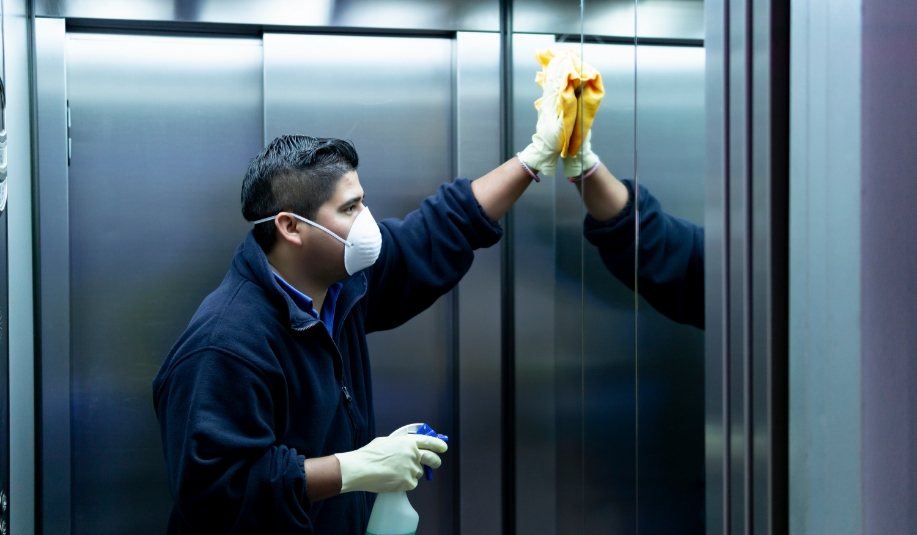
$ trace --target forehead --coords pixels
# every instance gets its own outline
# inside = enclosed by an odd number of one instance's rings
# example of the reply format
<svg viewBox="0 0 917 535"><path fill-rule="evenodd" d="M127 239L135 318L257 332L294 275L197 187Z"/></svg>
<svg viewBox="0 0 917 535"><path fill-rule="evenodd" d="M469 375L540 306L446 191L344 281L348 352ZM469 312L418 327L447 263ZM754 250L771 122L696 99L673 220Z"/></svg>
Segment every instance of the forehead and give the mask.
<svg viewBox="0 0 917 535"><path fill-rule="evenodd" d="M346 200L355 197L363 197L363 190L356 171L352 170L344 174L339 180L337 184L334 196L334 200Z"/></svg>

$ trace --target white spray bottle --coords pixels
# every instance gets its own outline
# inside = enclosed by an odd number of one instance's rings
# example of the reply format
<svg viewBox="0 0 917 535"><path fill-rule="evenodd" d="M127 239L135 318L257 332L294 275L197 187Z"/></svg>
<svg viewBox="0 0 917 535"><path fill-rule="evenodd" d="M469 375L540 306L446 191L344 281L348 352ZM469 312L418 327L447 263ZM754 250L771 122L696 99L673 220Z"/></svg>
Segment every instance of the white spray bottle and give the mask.
<svg viewBox="0 0 917 535"><path fill-rule="evenodd" d="M369 521L366 535L415 535L419 520L419 515L412 507L405 492L378 493ZM426 424L411 424L395 431L389 436L397 436L411 434L418 434L436 437L448 443L448 437L437 433ZM424 466L425 478L432 481L432 471L430 467Z"/></svg>

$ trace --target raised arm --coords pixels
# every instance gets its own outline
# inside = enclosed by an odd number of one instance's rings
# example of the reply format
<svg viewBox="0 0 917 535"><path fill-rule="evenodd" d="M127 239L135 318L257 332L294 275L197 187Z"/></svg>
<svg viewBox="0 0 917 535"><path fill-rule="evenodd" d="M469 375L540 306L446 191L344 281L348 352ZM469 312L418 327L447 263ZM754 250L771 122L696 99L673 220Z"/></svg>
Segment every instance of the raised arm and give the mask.
<svg viewBox="0 0 917 535"><path fill-rule="evenodd" d="M524 192L533 179L517 157L514 157L479 179L472 182L472 190L477 201L485 212L492 220L497 221L504 216Z"/></svg>
<svg viewBox="0 0 917 535"><path fill-rule="evenodd" d="M418 209L408 214L403 220L387 219L379 223L383 241L379 258L374 265L365 271L368 278L365 325L368 332L395 328L432 305L435 300L453 288L470 268L474 257L474 250L495 244L502 235L502 230L479 203L468 180L460 178L454 182L441 185L436 195L426 198ZM497 191L512 184L512 179L495 183ZM496 213L500 210L492 204L491 208Z"/></svg>
<svg viewBox="0 0 917 535"><path fill-rule="evenodd" d="M387 220L380 223L383 240L382 250L378 262L366 271L369 279L366 326L368 331L390 329L398 326L428 307L439 297L454 287L471 266L474 249L493 245L503 233L495 221L503 217L540 172L552 177L566 138L561 102L562 90L568 86L564 64L556 60L545 67L541 80L544 91L536 106L538 117L532 142L517 155L473 183L460 179L454 183L441 186L437 194L424 200L419 209L409 214L403 221ZM575 98L571 109L575 113Z"/></svg>

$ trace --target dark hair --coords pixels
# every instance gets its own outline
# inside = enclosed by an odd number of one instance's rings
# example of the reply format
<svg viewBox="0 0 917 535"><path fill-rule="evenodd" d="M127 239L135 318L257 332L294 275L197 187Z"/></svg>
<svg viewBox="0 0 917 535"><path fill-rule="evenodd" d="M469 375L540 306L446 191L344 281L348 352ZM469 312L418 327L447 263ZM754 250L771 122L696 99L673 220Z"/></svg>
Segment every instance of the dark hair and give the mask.
<svg viewBox="0 0 917 535"><path fill-rule="evenodd" d="M288 135L275 138L257 155L251 159L242 185L241 200L243 216L250 222L275 215L282 211L291 212L311 220L315 220L319 207L333 197L339 180L344 174L357 168L358 156L353 144L349 141L332 138L318 138L300 135ZM265 253L270 252L276 241L276 226L270 222L256 224L252 234Z"/></svg>

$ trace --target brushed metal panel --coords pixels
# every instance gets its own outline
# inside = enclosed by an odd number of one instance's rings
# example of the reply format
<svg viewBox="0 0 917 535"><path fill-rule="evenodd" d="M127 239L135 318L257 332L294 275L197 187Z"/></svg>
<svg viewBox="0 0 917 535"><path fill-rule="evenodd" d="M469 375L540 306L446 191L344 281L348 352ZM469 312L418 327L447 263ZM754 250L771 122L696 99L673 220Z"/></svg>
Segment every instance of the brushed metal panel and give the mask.
<svg viewBox="0 0 917 535"><path fill-rule="evenodd" d="M625 532L637 529L665 532L696 533L703 529L704 433L703 420L703 332L669 321L640 299L637 340L634 336L634 294L608 273L594 248L587 245L584 252L585 442L585 530L599 530L608 525ZM593 127L593 149L618 178L631 178L639 169L640 179L661 202L668 212L702 225L704 209L704 50L700 48L640 47L635 54L633 45L585 44L583 58L602 72L607 94ZM635 351L639 343L639 415L635 401ZM639 447L639 482L635 464L635 448ZM634 431L639 417L639 445ZM673 443L682 444L677 452L669 446ZM639 499L639 518L633 514Z"/></svg>
<svg viewBox="0 0 917 535"><path fill-rule="evenodd" d="M664 317L642 299L638 305L639 425L639 528L648 532L703 534L705 464L704 443L704 332L694 327L678 324ZM639 46L636 55L637 77L637 166L640 181L660 202L666 212L699 225L704 223L705 188L705 50L698 47Z"/></svg>
<svg viewBox="0 0 917 535"><path fill-rule="evenodd" d="M728 484L728 406L726 381L728 370L727 356L728 328L728 286L726 282L728 264L726 244L728 226L727 183L727 143L728 85L727 72L728 40L723 23L727 9L726 0L706 0L707 36L705 42L706 129L705 232L705 475L706 534L713 535L724 533L728 524L729 505Z"/></svg>
<svg viewBox="0 0 917 535"><path fill-rule="evenodd" d="M10 480L8 491L15 501L15 507L10 508L8 522L12 533L31 533L35 532L36 476L35 428L36 424L35 339L33 239L33 178L32 111L30 74L31 68L30 31L32 24L28 17L28 2L24 0L4 0L3 5L4 83L6 91L6 126L9 142L8 248L15 253L8 256L9 274L10 428Z"/></svg>
<svg viewBox="0 0 917 535"><path fill-rule="evenodd" d="M869 368L864 361L869 325L883 316L865 316L870 298L864 278L871 260L862 257L872 236L864 233L863 218L868 216L864 191L868 168L864 153L866 85L863 75L867 57L865 15L861 3L803 1L791 3L791 62L790 232L789 487L789 533L883 533L870 527L869 445L874 439L889 440L885 435L874 436L869 420ZM870 177L868 188L882 188L880 177ZM883 127L890 147L897 143L892 132ZM883 247L893 243L895 238L885 236L876 246ZM905 81L914 74L904 71L895 79ZM906 225L905 220L889 218L890 210L881 217ZM893 324L882 326L895 333ZM903 368L897 374L907 381ZM906 469L899 465L902 478Z"/></svg>
<svg viewBox="0 0 917 535"><path fill-rule="evenodd" d="M729 425L730 431L728 489L730 495L728 529L735 533L746 532L751 520L751 453L750 430L751 424L750 405L746 400L746 384L751 374L750 349L751 332L750 311L750 239L747 222L751 215L750 196L750 132L749 101L752 82L749 75L748 53L750 36L746 30L751 5L731 0L727 16L729 51L727 59L729 67L729 108L727 113L729 157L727 173L728 232L726 238L728 269L726 274L729 291L728 304L729 325L727 337Z"/></svg>
<svg viewBox="0 0 917 535"><path fill-rule="evenodd" d="M558 479L555 426L560 400L555 398L555 211L554 177L548 177L530 186L514 207L515 286L516 402L516 529L518 533L553 534L560 519L557 502L559 484L576 479L580 470ZM541 96L541 89L534 81L535 74L540 68L534 57L535 50L554 44L554 35L517 35L513 35L513 121L511 132L516 150L522 150L530 141L538 117L532 103ZM579 420L579 408L574 406L568 408L575 412L575 420Z"/></svg>
<svg viewBox="0 0 917 535"><path fill-rule="evenodd" d="M751 218L749 222L751 298L750 309L752 338L750 344L751 378L747 403L751 404L749 434L752 449L749 461L751 477L751 531L755 533L782 533L788 531L788 345L789 155L789 3L766 0L755 3L752 10L749 69L753 83L750 134L752 144L750 172Z"/></svg>
<svg viewBox="0 0 917 535"><path fill-rule="evenodd" d="M583 525L586 531L633 533L636 525L636 436L635 359L636 355L634 293L608 272L595 247L587 242L583 246L583 335L584 463L586 467L584 485ZM602 72L606 95L592 128L593 149L615 176L623 179L634 177L635 59L634 46L609 44L584 44L582 58ZM572 239L574 231L582 236L583 214L565 224ZM590 4L586 4L586 17L591 16ZM583 187L587 193L590 186L588 178ZM565 189L570 189L570 184L562 184Z"/></svg>
<svg viewBox="0 0 917 535"><path fill-rule="evenodd" d="M430 30L498 31L499 27L499 0L403 0L396 2L381 2L370 0L123 0L114 3L109 0L36 0L35 9L37 16L74 18L201 22L314 27L339 27Z"/></svg>
<svg viewBox="0 0 917 535"><path fill-rule="evenodd" d="M67 154L66 88L65 71L65 25L63 19L35 19L33 29L35 52L34 68L36 101L38 210L39 288L37 303L40 338L40 418L38 463L41 467L41 478L38 482L41 506L40 523L44 534L69 534L71 478L71 408L70 404L71 350L69 211Z"/></svg>
<svg viewBox="0 0 917 535"><path fill-rule="evenodd" d="M501 343L500 248L496 246L476 253L474 264L459 286L459 411L460 417L457 447L460 457L460 530L462 534L479 535L498 534L502 532L500 522L502 502L501 467L501 413L493 407L499 407L501 398ZM457 168L458 175L472 179L482 176L500 165L500 36L496 33L460 33L456 37Z"/></svg>
<svg viewBox="0 0 917 535"><path fill-rule="evenodd" d="M376 218L402 217L415 208L443 182L452 180L454 172L453 69L453 41L447 39L277 34L264 34L265 141L286 133L352 139L360 156L359 176ZM409 422L424 421L442 433L453 435L452 322L450 296L445 296L424 312L396 330L371 334L368 339L373 365L373 386L378 434L385 434ZM435 479L410 496L413 504L420 514L423 529L442 534L452 530L454 465L447 455Z"/></svg>
<svg viewBox="0 0 917 535"><path fill-rule="evenodd" d="M250 227L239 213L239 190L248 161L262 146L262 53L260 40L245 40L72 34L67 41L68 92L71 110L73 151L70 172L70 220L72 321L73 533L164 533L171 507L157 422L150 401L150 384L163 359L202 300L223 279L234 250Z"/></svg>
<svg viewBox="0 0 917 535"><path fill-rule="evenodd" d="M704 0L592 0L587 0L584 5L585 16L582 27L585 34L592 36L612 36L627 37L635 35L635 24L634 9L637 8L636 35L649 38L704 39ZM514 31L519 32L562 34L580 34L581 24L578 2L566 0L525 0L514 2Z"/></svg>

